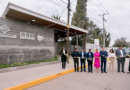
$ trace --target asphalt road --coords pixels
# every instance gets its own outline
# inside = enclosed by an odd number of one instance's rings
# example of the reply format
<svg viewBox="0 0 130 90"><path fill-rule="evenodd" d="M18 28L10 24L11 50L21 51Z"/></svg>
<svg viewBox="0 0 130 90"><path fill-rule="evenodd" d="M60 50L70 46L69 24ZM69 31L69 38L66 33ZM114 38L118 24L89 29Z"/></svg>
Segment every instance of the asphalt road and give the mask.
<svg viewBox="0 0 130 90"><path fill-rule="evenodd" d="M93 69L93 73L83 72L74 72L60 77L49 81L35 86L31 87L25 90L130 90L130 74L127 74L129 62L129 59L126 59L125 66L125 72L127 73L121 73L123 72L117 73L117 62L115 59L115 65L114 70L115 68L115 73L110 73L109 70L109 63L107 63L107 74L105 73L102 74L101 72L97 73L96 72L94 67Z"/></svg>

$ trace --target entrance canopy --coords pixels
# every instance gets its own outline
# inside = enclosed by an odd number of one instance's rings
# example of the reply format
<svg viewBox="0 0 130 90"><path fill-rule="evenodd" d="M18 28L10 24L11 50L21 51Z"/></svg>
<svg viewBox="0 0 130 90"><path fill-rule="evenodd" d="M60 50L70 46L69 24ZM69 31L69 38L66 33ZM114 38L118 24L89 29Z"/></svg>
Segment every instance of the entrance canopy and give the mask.
<svg viewBox="0 0 130 90"><path fill-rule="evenodd" d="M67 24L58 20L54 19L51 18L41 14L35 12L24 8L11 3L9 3L6 8L2 16L4 18L12 19L15 20L23 22L32 24L40 26L43 26L47 28L53 28L57 34L55 34L55 37L66 37L67 35ZM69 35L71 36L75 36L77 34L84 34L88 33L88 31L78 27L71 25L70 26L70 30Z"/></svg>

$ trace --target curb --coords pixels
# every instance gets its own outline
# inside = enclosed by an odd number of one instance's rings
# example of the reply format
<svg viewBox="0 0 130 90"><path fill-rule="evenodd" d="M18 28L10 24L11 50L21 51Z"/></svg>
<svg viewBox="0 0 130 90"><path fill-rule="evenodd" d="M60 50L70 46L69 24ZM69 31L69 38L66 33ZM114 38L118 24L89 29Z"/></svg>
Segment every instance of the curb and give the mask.
<svg viewBox="0 0 130 90"><path fill-rule="evenodd" d="M51 75L41 78L35 80L25 83L12 87L11 87L3 90L21 90L26 89L33 86L43 83L48 81L59 77L70 73L75 71L74 70L74 69L75 68L71 69L61 72ZM81 69L81 67L78 68ZM87 64L86 67L88 66Z"/></svg>

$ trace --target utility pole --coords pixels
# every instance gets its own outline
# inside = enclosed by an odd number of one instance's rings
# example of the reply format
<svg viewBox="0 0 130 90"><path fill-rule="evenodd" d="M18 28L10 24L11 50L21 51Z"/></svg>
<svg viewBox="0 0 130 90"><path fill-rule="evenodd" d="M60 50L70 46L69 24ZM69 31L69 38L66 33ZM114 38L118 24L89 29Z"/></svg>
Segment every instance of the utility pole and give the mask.
<svg viewBox="0 0 130 90"><path fill-rule="evenodd" d="M103 20L103 44L105 48L105 21L106 21L104 16L108 14L109 13L105 14L105 13L101 15L98 16L102 16Z"/></svg>
<svg viewBox="0 0 130 90"><path fill-rule="evenodd" d="M68 53L67 63L69 63L69 25L70 13L70 0L68 0L68 17L67 30L67 55Z"/></svg>

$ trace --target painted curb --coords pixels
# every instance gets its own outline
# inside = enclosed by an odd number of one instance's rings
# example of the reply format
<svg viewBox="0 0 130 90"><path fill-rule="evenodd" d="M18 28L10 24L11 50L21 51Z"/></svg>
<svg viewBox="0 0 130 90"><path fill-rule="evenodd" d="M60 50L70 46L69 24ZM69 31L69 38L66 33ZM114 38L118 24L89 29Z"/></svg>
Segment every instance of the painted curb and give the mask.
<svg viewBox="0 0 130 90"><path fill-rule="evenodd" d="M48 81L59 77L70 73L75 71L74 70L74 69L75 68L64 71L51 75L41 78L35 80L25 83L12 87L5 89L3 90L23 90L36 85L43 83ZM81 67L78 68L81 69ZM88 66L87 64L86 67Z"/></svg>

